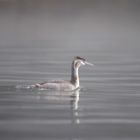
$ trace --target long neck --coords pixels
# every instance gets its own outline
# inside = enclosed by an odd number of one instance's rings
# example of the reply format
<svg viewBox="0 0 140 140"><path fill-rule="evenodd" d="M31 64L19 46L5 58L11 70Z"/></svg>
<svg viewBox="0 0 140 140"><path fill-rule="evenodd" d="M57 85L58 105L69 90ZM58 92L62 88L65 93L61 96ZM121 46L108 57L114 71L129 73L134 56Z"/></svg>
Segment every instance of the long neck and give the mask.
<svg viewBox="0 0 140 140"><path fill-rule="evenodd" d="M72 64L72 68L71 75L71 81L76 87L77 88L78 88L80 84L79 81L79 68L77 67L76 69L73 62Z"/></svg>

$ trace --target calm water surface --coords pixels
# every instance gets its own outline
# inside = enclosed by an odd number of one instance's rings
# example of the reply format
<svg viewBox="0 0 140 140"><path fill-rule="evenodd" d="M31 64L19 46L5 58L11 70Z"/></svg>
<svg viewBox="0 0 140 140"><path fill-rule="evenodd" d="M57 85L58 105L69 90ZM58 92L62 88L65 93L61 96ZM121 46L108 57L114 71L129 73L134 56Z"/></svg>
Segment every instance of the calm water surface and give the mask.
<svg viewBox="0 0 140 140"><path fill-rule="evenodd" d="M0 0L0 140L140 140L140 0L65 0L14 0ZM80 78L81 90L74 93L68 93L29 89L27 87L32 84L54 79L69 79L72 59L77 55L85 58L96 66L92 67L80 67Z"/></svg>
<svg viewBox="0 0 140 140"><path fill-rule="evenodd" d="M16 44L12 46L1 46L0 57L0 135L1 140L14 140L18 139L23 140L27 139L34 140L43 140L50 139L54 140L58 139L63 140L67 139L72 140L83 140L87 139L90 140L94 139L103 140L134 140L140 138L140 78L140 54L139 56L140 48L138 47L131 47L131 41L125 40L126 41L116 40L104 40L104 42L97 41L89 41L90 43L86 49L82 49L82 44L76 46L78 48L60 47L54 47L49 45L50 41L30 41L24 42L24 46L19 47L20 44ZM34 83L51 79L69 79L70 75L70 67L72 59L77 54L81 56L85 56L91 62L96 65L93 67L80 67L81 87L83 88L79 91L76 91L73 96L69 93L48 91L26 89L27 86ZM123 46L120 45L120 41L128 43ZM62 41L65 46L68 41ZM81 41L77 41L78 44Z"/></svg>

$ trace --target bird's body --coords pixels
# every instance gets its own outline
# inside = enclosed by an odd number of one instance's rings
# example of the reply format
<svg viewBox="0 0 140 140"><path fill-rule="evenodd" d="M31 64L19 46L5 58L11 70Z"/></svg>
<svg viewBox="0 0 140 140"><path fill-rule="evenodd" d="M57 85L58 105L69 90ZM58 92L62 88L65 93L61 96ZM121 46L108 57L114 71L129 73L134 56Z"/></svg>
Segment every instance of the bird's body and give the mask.
<svg viewBox="0 0 140 140"><path fill-rule="evenodd" d="M75 57L75 59L73 60L71 68L72 68L71 73L71 79L68 81L63 80L57 81L51 81L40 83L33 85L33 87L42 88L54 90L65 91L72 91L78 89L80 87L79 74L79 67L82 65L88 64L91 65L93 64L87 62L84 58L79 57Z"/></svg>
<svg viewBox="0 0 140 140"><path fill-rule="evenodd" d="M77 86L72 83L70 82L72 81L67 81L62 80L58 81L48 81L34 85L39 88L43 88L52 90L67 91L72 91L80 87L78 86Z"/></svg>

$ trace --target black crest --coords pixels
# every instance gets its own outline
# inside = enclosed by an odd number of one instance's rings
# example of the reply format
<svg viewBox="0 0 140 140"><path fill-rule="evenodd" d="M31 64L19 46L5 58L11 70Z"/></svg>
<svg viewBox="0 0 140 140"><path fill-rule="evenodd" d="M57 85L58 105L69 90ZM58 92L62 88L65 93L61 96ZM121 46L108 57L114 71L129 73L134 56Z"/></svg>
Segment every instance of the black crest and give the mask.
<svg viewBox="0 0 140 140"><path fill-rule="evenodd" d="M78 56L76 56L75 59L79 59L83 61L87 61L83 58Z"/></svg>

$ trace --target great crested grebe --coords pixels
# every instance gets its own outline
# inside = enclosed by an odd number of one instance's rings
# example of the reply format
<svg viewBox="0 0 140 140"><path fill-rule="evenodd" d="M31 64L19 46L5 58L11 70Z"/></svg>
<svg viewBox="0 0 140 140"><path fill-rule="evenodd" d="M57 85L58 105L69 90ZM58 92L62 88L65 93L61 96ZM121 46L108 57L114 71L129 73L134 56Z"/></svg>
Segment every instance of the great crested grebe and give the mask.
<svg viewBox="0 0 140 140"><path fill-rule="evenodd" d="M79 75L79 67L82 65L92 65L90 66L94 65L90 63L85 60L85 59L78 56L76 57L75 57L72 63L71 70L71 80L67 81L62 80L58 81L51 81L40 83L38 83L34 85L31 86L34 87L39 88L50 89L54 90L67 91L72 91L77 89L80 88Z"/></svg>

